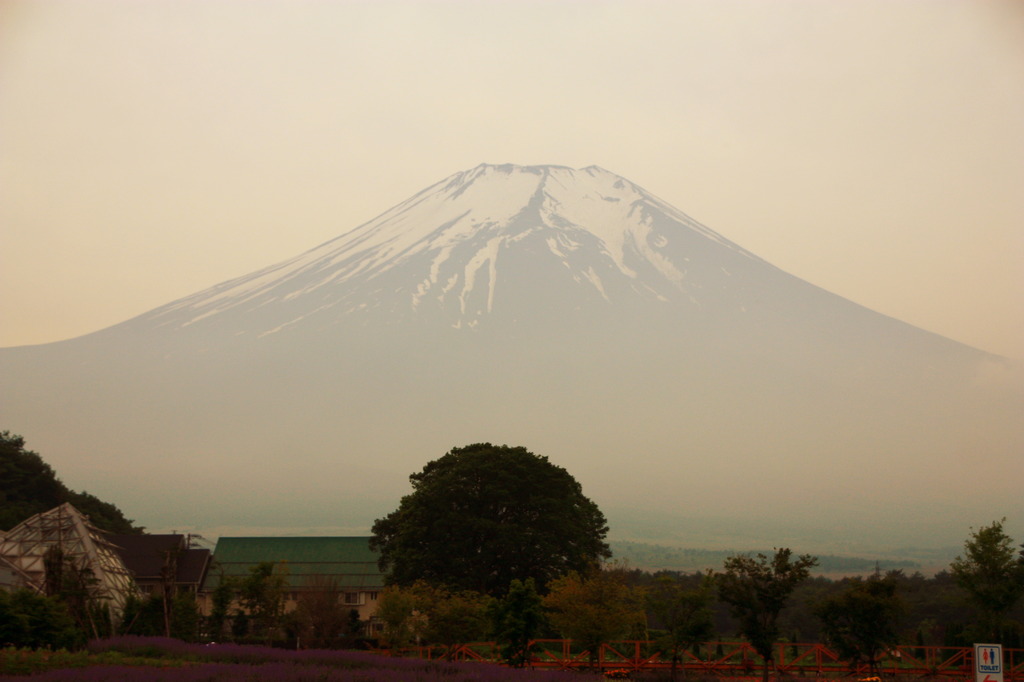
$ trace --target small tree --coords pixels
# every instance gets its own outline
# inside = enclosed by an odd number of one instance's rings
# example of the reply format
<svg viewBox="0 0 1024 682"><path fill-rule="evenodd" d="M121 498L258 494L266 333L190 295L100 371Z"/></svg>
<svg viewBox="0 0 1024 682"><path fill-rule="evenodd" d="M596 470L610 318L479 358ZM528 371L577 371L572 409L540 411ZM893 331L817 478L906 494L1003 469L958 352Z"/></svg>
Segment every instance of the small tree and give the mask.
<svg viewBox="0 0 1024 682"><path fill-rule="evenodd" d="M445 647L445 658L450 660L454 654L456 645L479 640L486 634L488 626L487 614L491 599L480 593L466 590L460 591L450 591L443 587L434 587L421 582L415 585L417 611L423 614L425 618L424 637L433 644L439 644Z"/></svg>
<svg viewBox="0 0 1024 682"><path fill-rule="evenodd" d="M966 591L970 599L981 611L980 636L994 642L1001 641L1001 633L1007 614L1019 601L1024 590L1024 564L1016 554L1014 542L1003 530L1005 518L971 533L964 545L964 555L958 557L951 563L951 571L958 585Z"/></svg>
<svg viewBox="0 0 1024 682"><path fill-rule="evenodd" d="M817 559L809 555L802 555L795 561L791 561L791 549L777 549L771 559L760 553L756 558L744 555L731 556L724 563L725 572L717 577L719 597L730 605L733 615L739 620L741 632L749 641L764 661L762 680L767 682L770 670L774 668L774 646L780 635L778 623L779 614L786 605L794 589L810 576L809 569L817 564Z"/></svg>
<svg viewBox="0 0 1024 682"><path fill-rule="evenodd" d="M359 637L363 635L367 628L368 622L361 619L358 609L350 608L347 614L344 632L348 639L349 646L354 646Z"/></svg>
<svg viewBox="0 0 1024 682"><path fill-rule="evenodd" d="M596 569L585 576L573 572L550 583L550 592L542 601L548 610L551 623L566 637L574 640L589 650L591 667L596 664L599 650L603 644L626 635L635 626L643 624L645 618L638 593L626 584L624 571L612 569Z"/></svg>
<svg viewBox="0 0 1024 682"><path fill-rule="evenodd" d="M0 589L0 642L7 646L34 648L75 648L84 643L86 638L84 632L78 629L65 604L54 597L47 597L25 589L9 592Z"/></svg>
<svg viewBox="0 0 1024 682"><path fill-rule="evenodd" d="M446 658L452 657L456 645L481 639L487 631L489 598L482 594L469 591L452 592L443 587L430 585L424 581L418 581L410 587L387 586L378 602L376 616L384 622L385 628L382 638L390 647L397 648L408 646L414 639L418 644L421 640L444 646Z"/></svg>
<svg viewBox="0 0 1024 682"><path fill-rule="evenodd" d="M896 582L893 576L883 577L876 575L866 580L858 578L848 580L842 592L823 601L814 608L815 615L821 620L826 641L836 649L840 656L854 664L866 660L869 665L870 676L874 676L880 654L898 642L897 627L903 609L901 601L896 591Z"/></svg>
<svg viewBox="0 0 1024 682"><path fill-rule="evenodd" d="M494 637L501 646L501 654L506 663L512 667L523 667L527 661L529 644L538 635L546 621L541 598L537 592L533 578L528 578L524 581L513 580L505 597L492 603L491 614Z"/></svg>
<svg viewBox="0 0 1024 682"><path fill-rule="evenodd" d="M684 652L695 645L710 639L714 630L712 610L710 606L714 593L714 579L710 572L700 577L698 586L687 588L682 576L660 575L644 596L647 608L655 620L655 626L664 633L656 642L659 649L671 654L671 677L674 681Z"/></svg>
<svg viewBox="0 0 1024 682"><path fill-rule="evenodd" d="M284 604L284 593L287 582L286 576L276 571L274 562L262 562L250 569L250 574L238 582L238 599L247 612L249 627L257 637L262 636L268 644L273 641L280 627Z"/></svg>
<svg viewBox="0 0 1024 682"><path fill-rule="evenodd" d="M199 636L199 629L201 617L195 598L190 592L180 592L173 597L171 605L171 637L187 641L196 641Z"/></svg>
<svg viewBox="0 0 1024 682"><path fill-rule="evenodd" d="M348 633L349 621L349 613L342 603L342 592L336 579L317 576L307 585L307 589L299 594L295 613L297 628L297 635L306 645L317 648L328 648L338 646L339 640Z"/></svg>
<svg viewBox="0 0 1024 682"><path fill-rule="evenodd" d="M224 575L223 569L220 569L219 582L212 592L212 599L211 612L207 619L207 627L209 636L216 640L225 635L225 625L230 611L230 607L235 598L237 584L235 580Z"/></svg>
<svg viewBox="0 0 1024 682"><path fill-rule="evenodd" d="M410 645L414 640L418 640L422 633L424 624L422 616L417 612L417 597L412 588L404 588L392 585L385 587L378 601L376 615L384 624L384 629L381 638L390 648L402 648Z"/></svg>

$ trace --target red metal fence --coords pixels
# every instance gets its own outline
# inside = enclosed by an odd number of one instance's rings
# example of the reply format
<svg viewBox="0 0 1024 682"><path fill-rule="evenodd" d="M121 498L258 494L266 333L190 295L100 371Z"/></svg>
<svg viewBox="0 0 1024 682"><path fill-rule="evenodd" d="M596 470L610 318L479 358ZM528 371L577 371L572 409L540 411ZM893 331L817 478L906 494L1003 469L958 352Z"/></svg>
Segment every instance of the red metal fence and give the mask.
<svg viewBox="0 0 1024 682"><path fill-rule="evenodd" d="M530 643L528 667L573 670L596 668L603 670L624 669L632 672L670 669L672 660L648 641L620 641L602 645L592 658L590 651L573 645L572 640L534 640ZM877 663L873 674L882 677L915 677L956 681L973 680L974 662L973 648L917 646L897 646L887 652ZM864 678L872 674L867 663L851 664L823 645L779 643L775 651L775 670L772 677L840 678L845 677ZM688 673L726 678L760 678L763 661L750 644L742 642L711 642L701 645L699 656L690 651L682 652L682 664ZM492 642L458 645L451 655L460 660L499 661L498 647ZM1024 649L1004 649L1004 682L1024 682ZM408 654L429 658L443 657L448 652L435 648L423 647L407 650Z"/></svg>

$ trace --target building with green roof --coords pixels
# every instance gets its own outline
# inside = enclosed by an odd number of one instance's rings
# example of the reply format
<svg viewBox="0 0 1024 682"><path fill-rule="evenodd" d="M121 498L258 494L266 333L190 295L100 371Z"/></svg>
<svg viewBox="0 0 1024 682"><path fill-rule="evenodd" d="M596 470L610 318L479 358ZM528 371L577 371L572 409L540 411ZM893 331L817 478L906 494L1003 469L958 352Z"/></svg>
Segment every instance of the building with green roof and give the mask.
<svg viewBox="0 0 1024 682"><path fill-rule="evenodd" d="M275 572L286 577L287 582L286 612L294 609L303 592L320 591L329 586L339 592L343 604L357 611L361 620L370 621L375 613L379 594L384 586L384 576L378 568L378 554L369 548L369 537L221 537L217 542L213 556L213 565L208 572L203 586L201 603L204 613L209 613L212 593L225 577L247 577L253 568L262 563L271 562L275 564Z"/></svg>

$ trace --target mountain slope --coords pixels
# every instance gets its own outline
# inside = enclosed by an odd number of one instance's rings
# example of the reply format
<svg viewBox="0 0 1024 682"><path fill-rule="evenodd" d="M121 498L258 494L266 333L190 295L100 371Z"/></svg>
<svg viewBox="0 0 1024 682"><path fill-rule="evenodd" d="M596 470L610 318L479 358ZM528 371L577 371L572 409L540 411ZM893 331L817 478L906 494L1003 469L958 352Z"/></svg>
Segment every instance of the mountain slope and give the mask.
<svg viewBox="0 0 1024 682"><path fill-rule="evenodd" d="M933 524L950 525L956 539L967 524L1005 516L1022 443L1017 385L982 382L1004 373L1004 361L866 309L780 271L619 176L596 167L482 165L442 180L369 222L294 258L210 288L95 334L55 344L0 350L0 371L11 391L0 418L58 457L63 472L77 467L111 490L134 489L133 507L178 525L220 522L237 527L365 526L397 504L407 475L453 446L480 441L526 445L569 469L621 527L638 528L626 518L671 519L683 508L731 518L771 517L786 529L825 519L867 531L905 505L910 536ZM959 505L986 513L962 522Z"/></svg>

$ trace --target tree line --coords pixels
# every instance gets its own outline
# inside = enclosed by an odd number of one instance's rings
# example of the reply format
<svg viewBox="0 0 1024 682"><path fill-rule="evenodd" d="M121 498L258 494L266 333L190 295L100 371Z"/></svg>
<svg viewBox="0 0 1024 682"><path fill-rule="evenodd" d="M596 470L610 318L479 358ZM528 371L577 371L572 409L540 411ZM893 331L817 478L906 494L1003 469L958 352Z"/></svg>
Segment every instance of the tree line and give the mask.
<svg viewBox="0 0 1024 682"><path fill-rule="evenodd" d="M977 641L1021 643L1019 603L1024 592L1024 556L1003 529L1004 519L972 532L950 569L930 579L898 570L838 581L810 577L817 558L781 547L770 556L740 554L726 558L721 571L690 575L668 572L650 574L602 564L609 558L606 519L567 471L522 448L482 443L454 449L409 477L413 489L392 513L374 524L372 541L389 584L380 603L379 615L386 623L385 638L396 647L423 640L450 648L456 643L492 636L508 647L510 664L522 658L521 642L551 633L575 640L593 652L601 643L616 639L655 639L677 661L685 648L713 639L746 638L771 668L774 646L781 640L826 642L850 659L874 664L885 649L899 643L959 645Z"/></svg>
<svg viewBox="0 0 1024 682"><path fill-rule="evenodd" d="M946 570L930 578L897 570L836 581L810 575L818 559L780 547L770 554L736 554L725 559L720 571L685 573L665 571L650 573L610 563L606 518L566 470L524 449L483 443L454 449L409 477L413 488L394 511L374 524L371 545L378 551L387 586L378 603L377 618L386 625L380 643L398 648L416 643L439 646L451 653L459 643L495 639L510 665L523 665L530 639L565 636L596 653L601 643L621 639L648 640L678 665L684 653L705 642L743 637L765 658L767 674L777 642L824 642L836 648L844 657L874 665L882 651L895 644L960 646L983 641L1022 646L1024 555L1004 530L1005 518L970 532L961 555ZM289 582L284 566L267 563L255 566L247 577L222 581L213 594L213 613L202 619L190 595L130 601L119 624L98 617L88 609L89 576L64 569L62 580L48 580L45 595L0 592L0 641L27 646L72 646L91 636L121 632L175 636L179 638L277 642L323 647L354 646L362 627L357 614L343 605L338 584L328 581L302 591L296 611L284 613L284 594ZM5 433L0 442L23 454L23 440ZM37 467L36 457L12 458Z"/></svg>
<svg viewBox="0 0 1024 682"><path fill-rule="evenodd" d="M26 449L24 438L5 430L0 432L0 516L0 531L7 531L31 516L47 511L68 502L88 516L92 524L102 530L119 534L143 533L145 528L135 525L133 520L127 518L117 506L85 491L77 492L68 488L57 476L53 468L36 452Z"/></svg>
<svg viewBox="0 0 1024 682"><path fill-rule="evenodd" d="M645 572L610 563L562 576L539 588L533 579L513 580L505 594L494 596L468 590L452 590L422 581L385 588L377 614L386 624L382 644L398 648L430 644L450 653L458 644L496 640L507 663L521 666L527 659L528 641L557 637L571 639L594 657L602 644L622 640L644 640L671 662L673 676L687 651L699 651L706 643L744 638L764 660L764 676L769 675L778 643L825 643L851 664L867 664L873 673L883 655L895 646L967 646L976 641L1001 642L1010 647L1021 647L1021 594L1024 589L1024 561L1001 530L1001 521L972 533L961 556L947 570L931 578L896 570L840 580L809 576L816 559L808 555L794 556L789 549L778 549L771 555L737 555L726 560L721 571L697 573Z"/></svg>

